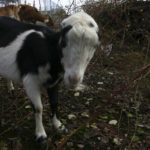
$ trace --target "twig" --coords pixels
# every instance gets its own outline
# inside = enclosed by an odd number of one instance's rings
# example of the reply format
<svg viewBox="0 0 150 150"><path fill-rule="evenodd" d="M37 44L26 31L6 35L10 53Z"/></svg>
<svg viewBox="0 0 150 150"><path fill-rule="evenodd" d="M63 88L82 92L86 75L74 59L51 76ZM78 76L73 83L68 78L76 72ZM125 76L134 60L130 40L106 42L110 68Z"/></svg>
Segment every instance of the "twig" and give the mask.
<svg viewBox="0 0 150 150"><path fill-rule="evenodd" d="M27 120L25 121L26 118L33 114L33 112L31 112L22 119L15 123L16 126L12 126L9 128L0 133L0 137L6 133L7 132L11 130L13 130L18 127L18 125L24 124Z"/></svg>

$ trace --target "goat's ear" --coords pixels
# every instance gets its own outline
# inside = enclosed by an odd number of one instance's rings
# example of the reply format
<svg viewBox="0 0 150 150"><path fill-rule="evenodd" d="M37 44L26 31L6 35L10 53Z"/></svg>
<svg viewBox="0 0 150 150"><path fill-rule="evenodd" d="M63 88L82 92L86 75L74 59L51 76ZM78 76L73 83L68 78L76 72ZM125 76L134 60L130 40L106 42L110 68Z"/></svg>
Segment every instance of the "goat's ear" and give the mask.
<svg viewBox="0 0 150 150"><path fill-rule="evenodd" d="M64 27L61 32L62 37L63 37L68 33L66 32L70 32L69 31L72 27L73 26L69 25L65 27Z"/></svg>
<svg viewBox="0 0 150 150"><path fill-rule="evenodd" d="M73 26L69 25L65 27L64 27L61 32L61 35L59 43L60 47L63 47L61 48L66 47L67 43L66 39L67 40L65 37L65 34L66 36L67 32L69 32L69 31L72 27Z"/></svg>

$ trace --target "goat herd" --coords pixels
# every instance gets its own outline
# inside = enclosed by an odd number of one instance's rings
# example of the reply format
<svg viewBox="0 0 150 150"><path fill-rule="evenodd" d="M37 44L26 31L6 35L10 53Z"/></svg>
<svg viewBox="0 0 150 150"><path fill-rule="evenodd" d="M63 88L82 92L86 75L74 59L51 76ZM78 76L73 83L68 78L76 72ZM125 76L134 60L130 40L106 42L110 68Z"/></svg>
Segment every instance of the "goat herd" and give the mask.
<svg viewBox="0 0 150 150"><path fill-rule="evenodd" d="M26 92L32 103L35 113L36 128L35 132L37 141L41 142L48 137L47 136L42 121L42 112L43 108L40 94L40 90L43 86L47 91L48 95L52 113L52 121L53 125L57 130L62 131L68 131L65 127L57 117L58 93L58 85L63 79L65 85L69 88L74 89L80 86L82 82L86 68L91 59L92 58L97 47L100 43L99 36L99 31L98 26L94 20L91 16L84 12L79 12L70 16L62 21L61 25L62 29L56 32L48 27L54 25L50 17L45 16L39 13L36 8L30 6L24 5L15 6L11 5L0 9L0 75L7 79L16 82L22 82ZM49 26L37 25L34 25L39 21Z"/></svg>

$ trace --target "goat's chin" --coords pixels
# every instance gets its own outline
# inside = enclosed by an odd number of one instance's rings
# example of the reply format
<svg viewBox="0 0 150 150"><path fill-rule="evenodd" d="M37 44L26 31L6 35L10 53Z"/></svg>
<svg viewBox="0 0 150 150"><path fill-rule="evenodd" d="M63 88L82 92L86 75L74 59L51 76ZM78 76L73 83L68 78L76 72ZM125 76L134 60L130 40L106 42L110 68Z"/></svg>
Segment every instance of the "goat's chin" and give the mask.
<svg viewBox="0 0 150 150"><path fill-rule="evenodd" d="M78 91L83 91L84 90L86 86L82 84L79 84L74 86L68 85L65 86L71 90Z"/></svg>

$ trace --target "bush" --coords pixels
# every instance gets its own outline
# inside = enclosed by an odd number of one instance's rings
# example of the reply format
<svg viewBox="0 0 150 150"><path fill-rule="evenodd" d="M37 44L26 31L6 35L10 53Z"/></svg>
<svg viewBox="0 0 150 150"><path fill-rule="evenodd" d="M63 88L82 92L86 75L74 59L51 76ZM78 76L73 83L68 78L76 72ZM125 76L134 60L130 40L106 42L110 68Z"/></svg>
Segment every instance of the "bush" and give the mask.
<svg viewBox="0 0 150 150"><path fill-rule="evenodd" d="M111 43L113 44L113 48L118 49L140 49L146 46L148 46L148 43L150 43L150 1L132 1L128 2L128 1L120 3L109 3L102 1L104 2L98 2L90 4L83 6L84 10L92 16L93 16L99 26L102 39L101 39L103 44L107 44L107 45Z"/></svg>

